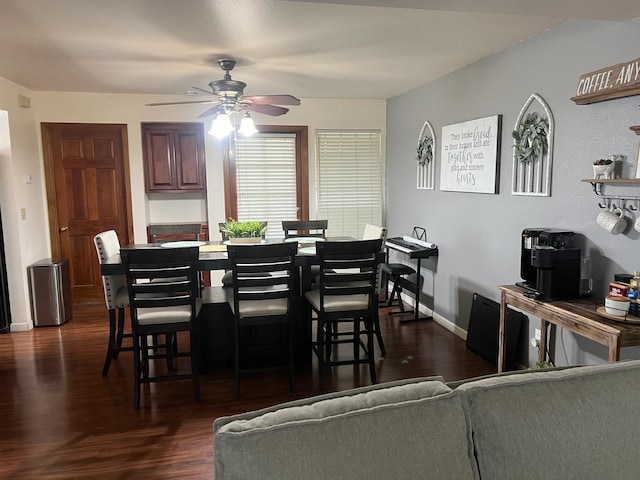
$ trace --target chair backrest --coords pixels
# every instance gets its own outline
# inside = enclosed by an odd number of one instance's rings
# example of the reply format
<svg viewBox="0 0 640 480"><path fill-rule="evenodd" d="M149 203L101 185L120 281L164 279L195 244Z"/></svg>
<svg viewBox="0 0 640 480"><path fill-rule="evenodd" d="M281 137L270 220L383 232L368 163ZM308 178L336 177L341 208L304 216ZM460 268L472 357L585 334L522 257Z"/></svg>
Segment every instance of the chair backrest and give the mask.
<svg viewBox="0 0 640 480"><path fill-rule="evenodd" d="M148 232L151 242L155 243L161 238L170 239L198 240L202 229L201 223L186 223L184 224L152 224L148 225Z"/></svg>
<svg viewBox="0 0 640 480"><path fill-rule="evenodd" d="M384 242L386 241L387 231L386 229L387 228L372 224L366 224L364 230L362 238L364 240L378 239L379 237L382 241L382 248L384 248Z"/></svg>
<svg viewBox="0 0 640 480"><path fill-rule="evenodd" d="M313 237L326 238L326 231L328 227L328 220L296 220L294 221L282 221L282 227L285 235L285 239L293 237Z"/></svg>
<svg viewBox="0 0 640 480"><path fill-rule="evenodd" d="M117 234L113 229L99 233L94 236L94 243L100 264L104 263L111 257L120 253L120 243ZM120 303L116 302L116 297L119 289L126 285L126 280L124 275L107 275L102 277L106 305L108 309L120 308L124 308L128 307L128 303Z"/></svg>
<svg viewBox="0 0 640 480"><path fill-rule="evenodd" d="M316 244L316 251L319 257L320 268L319 285L321 312L328 313L339 317L341 313L340 306L341 302L335 299L339 296L367 295L366 302L359 302L362 306L359 315L372 315L377 307L376 288L377 270L382 240L378 239L354 241L320 242ZM327 297L332 297L330 313L325 308ZM344 305L352 309L353 302L345 301Z"/></svg>
<svg viewBox="0 0 640 480"><path fill-rule="evenodd" d="M176 323L194 320L196 313L196 299L198 295L197 264L200 250L196 247L167 249L161 248L135 249L121 249L122 262L124 266L129 295L133 328L140 323Z"/></svg>
<svg viewBox="0 0 640 480"><path fill-rule="evenodd" d="M378 238L382 240L381 245L381 250L384 251L387 234L387 228L372 224L366 224L364 230L362 239L365 240L378 239ZM376 289L377 292L380 292L382 286L382 282L381 265L379 265L377 270Z"/></svg>
<svg viewBox="0 0 640 480"><path fill-rule="evenodd" d="M250 317L280 317L287 316L291 308L291 300L296 296L295 285L296 272L295 259L298 246L297 242L276 244L256 245L229 245L227 250L233 274L234 313L237 321Z"/></svg>

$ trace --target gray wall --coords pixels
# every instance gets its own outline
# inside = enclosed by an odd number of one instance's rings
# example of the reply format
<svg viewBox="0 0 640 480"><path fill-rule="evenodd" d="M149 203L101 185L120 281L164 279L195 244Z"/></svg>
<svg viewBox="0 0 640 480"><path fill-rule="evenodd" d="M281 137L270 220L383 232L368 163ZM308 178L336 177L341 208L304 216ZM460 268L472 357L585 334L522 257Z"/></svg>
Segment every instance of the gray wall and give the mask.
<svg viewBox="0 0 640 480"><path fill-rule="evenodd" d="M442 317L463 330L467 329L472 296L476 292L498 301L498 285L519 282L520 236L523 229L529 227L548 227L568 229L578 233L583 253L592 257L595 295L604 295L614 273L640 270L640 233L630 228L620 235L610 235L596 225L595 219L600 210L590 184L579 181L593 176L591 162L615 154L625 155L626 176L634 176L640 138L628 128L640 124L639 96L579 106L572 101L581 74L638 58L640 51L640 19L630 23L572 21L389 101L387 115L387 224L390 236L409 234L413 225L425 226L429 239L440 247L440 257L426 266L435 272L423 271L425 282L423 290L428 306L431 295L436 317ZM439 191L441 130L443 126L496 114L502 114L502 149L499 161L499 193L495 195ZM551 197L511 196L512 150L511 132L521 108L532 93L539 93L550 106L556 121ZM427 120L433 124L438 144L436 156L436 190L416 190L416 145L422 123ZM606 348L563 331L556 334L555 364L601 363L606 361ZM640 195L640 187L628 186L607 186L607 193ZM537 351L523 342L523 361L535 362ZM627 348L622 351L622 358L640 358L640 348ZM539 320L530 316L529 338L539 324ZM636 218L633 212L626 212L631 221Z"/></svg>

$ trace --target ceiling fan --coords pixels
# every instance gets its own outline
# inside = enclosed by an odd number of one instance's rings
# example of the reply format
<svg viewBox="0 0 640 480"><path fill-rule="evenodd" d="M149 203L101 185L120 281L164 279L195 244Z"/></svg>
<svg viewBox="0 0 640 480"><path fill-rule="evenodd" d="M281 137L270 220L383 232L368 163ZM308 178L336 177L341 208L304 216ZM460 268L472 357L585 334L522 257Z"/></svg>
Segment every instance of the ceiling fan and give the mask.
<svg viewBox="0 0 640 480"><path fill-rule="evenodd" d="M231 79L230 71L236 66L236 61L232 59L219 59L218 64L225 74L223 79L209 82L210 90L194 87L195 90L214 96L215 98L204 100L156 103L150 103L146 106L190 104L202 104L213 103L213 106L201 114L198 118L222 114L230 115L234 113L244 112L248 115L248 111L275 116L286 114L290 109L278 105L300 105L300 100L294 96L286 94L274 95L242 95L247 83Z"/></svg>

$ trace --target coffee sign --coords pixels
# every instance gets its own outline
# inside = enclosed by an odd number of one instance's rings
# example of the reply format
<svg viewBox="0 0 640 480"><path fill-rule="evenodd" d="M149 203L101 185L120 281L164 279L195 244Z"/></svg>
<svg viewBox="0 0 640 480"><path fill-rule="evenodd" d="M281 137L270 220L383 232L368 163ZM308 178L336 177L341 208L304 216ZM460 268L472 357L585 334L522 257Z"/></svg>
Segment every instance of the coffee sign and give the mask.
<svg viewBox="0 0 640 480"><path fill-rule="evenodd" d="M575 96L570 99L579 105L594 103L607 100L640 94L640 57L638 59L584 74L580 77Z"/></svg>

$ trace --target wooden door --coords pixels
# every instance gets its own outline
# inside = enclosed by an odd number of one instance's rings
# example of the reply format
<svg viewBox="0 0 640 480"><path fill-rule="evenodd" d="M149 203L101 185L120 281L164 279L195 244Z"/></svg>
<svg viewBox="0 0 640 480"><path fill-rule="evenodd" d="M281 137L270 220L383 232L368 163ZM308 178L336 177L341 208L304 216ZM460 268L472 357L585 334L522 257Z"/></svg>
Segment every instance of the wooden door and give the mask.
<svg viewBox="0 0 640 480"><path fill-rule="evenodd" d="M104 300L99 264L92 238L99 232L112 229L117 232L122 245L126 245L133 239L127 148L126 125L96 124L43 124L42 132L52 255L69 259L72 298L74 303L89 303Z"/></svg>

